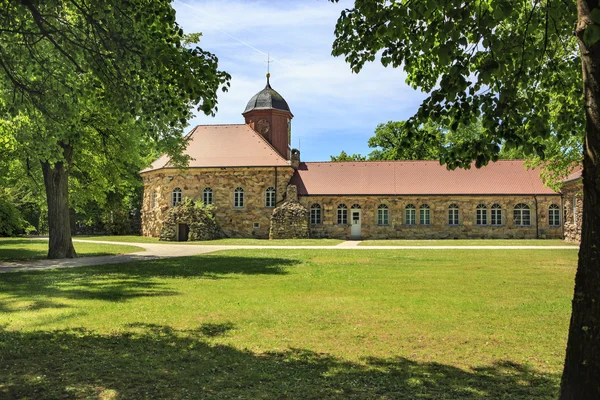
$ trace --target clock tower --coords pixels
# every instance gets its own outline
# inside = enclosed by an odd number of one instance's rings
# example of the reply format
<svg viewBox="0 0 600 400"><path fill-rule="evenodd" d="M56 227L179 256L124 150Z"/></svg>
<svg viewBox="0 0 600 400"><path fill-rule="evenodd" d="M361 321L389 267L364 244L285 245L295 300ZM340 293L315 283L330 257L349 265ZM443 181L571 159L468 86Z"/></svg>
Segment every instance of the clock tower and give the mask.
<svg viewBox="0 0 600 400"><path fill-rule="evenodd" d="M267 74L267 82L266 87L251 98L242 114L246 120L244 122L264 137L285 159L290 160L291 132L291 120L293 116L287 103L280 94L271 88L269 80L271 74Z"/></svg>

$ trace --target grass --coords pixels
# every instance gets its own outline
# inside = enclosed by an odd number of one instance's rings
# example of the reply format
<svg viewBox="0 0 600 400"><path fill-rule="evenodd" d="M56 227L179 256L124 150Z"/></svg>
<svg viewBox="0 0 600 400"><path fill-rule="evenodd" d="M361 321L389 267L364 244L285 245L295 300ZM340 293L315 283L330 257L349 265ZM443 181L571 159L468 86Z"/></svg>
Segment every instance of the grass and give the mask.
<svg viewBox="0 0 600 400"><path fill-rule="evenodd" d="M44 240L34 240L18 238L0 238L0 261L17 261L46 258L48 251L48 241ZM74 243L75 249L78 255L82 257L121 254L142 251L145 249L136 246L100 244L92 243Z"/></svg>
<svg viewBox="0 0 600 400"><path fill-rule="evenodd" d="M557 239L455 239L457 240L448 239L446 240L366 240L361 242L359 246L573 246L577 246L577 244L567 242Z"/></svg>
<svg viewBox="0 0 600 400"><path fill-rule="evenodd" d="M102 236L87 235L83 236L77 236L73 239L90 240L96 240L135 243L185 244L197 245L199 244L206 245L236 245L277 246L288 246L292 245L299 246L333 246L343 242L343 240L333 239L276 239L272 240L262 239L240 238L229 238L206 241L180 242L159 241L158 238L131 235L117 236Z"/></svg>
<svg viewBox="0 0 600 400"><path fill-rule="evenodd" d="M70 398L131 399L147 398L270 399L556 399L564 355L577 253L570 250L529 251L525 250L375 250L353 251L255 249L118 265L0 274L0 398Z"/></svg>

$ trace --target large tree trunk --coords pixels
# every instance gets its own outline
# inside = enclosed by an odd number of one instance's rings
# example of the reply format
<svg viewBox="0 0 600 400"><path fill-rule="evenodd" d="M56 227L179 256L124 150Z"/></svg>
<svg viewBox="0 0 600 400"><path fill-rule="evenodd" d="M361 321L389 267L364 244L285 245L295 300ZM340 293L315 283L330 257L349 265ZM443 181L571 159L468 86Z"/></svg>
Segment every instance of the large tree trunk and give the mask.
<svg viewBox="0 0 600 400"><path fill-rule="evenodd" d="M582 232L571 317L564 369L561 385L560 400L568 400L600 399L600 223L600 167L599 163L600 149L600 42L589 47L582 41L584 28L592 22L590 18L590 11L599 6L599 0L578 0L578 23L576 31L579 41L582 63L586 116L586 138L584 146L583 177L583 205Z"/></svg>
<svg viewBox="0 0 600 400"><path fill-rule="evenodd" d="M68 193L68 183L69 167L72 157L72 148L68 145L63 144L62 147L65 161L56 163L52 165L48 162L42 162L42 167L48 207L49 244L48 259L72 258L76 257L76 253L72 243L69 210Z"/></svg>

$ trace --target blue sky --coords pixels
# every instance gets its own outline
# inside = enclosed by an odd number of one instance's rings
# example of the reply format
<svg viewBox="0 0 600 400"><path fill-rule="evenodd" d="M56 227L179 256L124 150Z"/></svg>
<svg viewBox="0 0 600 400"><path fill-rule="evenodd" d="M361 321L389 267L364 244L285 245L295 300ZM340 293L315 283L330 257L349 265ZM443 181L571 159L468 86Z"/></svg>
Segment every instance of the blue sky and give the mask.
<svg viewBox="0 0 600 400"><path fill-rule="evenodd" d="M186 32L202 32L201 47L218 55L220 68L232 75L230 91L219 95L219 110L215 117L199 116L191 121L189 125L227 123L244 123L241 114L250 98L264 87L268 52L274 61L270 64L271 74L271 86L286 99L294 116L292 123L292 147L297 148L300 142L301 158L305 161L328 161L330 155L336 155L340 152L368 154L371 150L366 144L378 123L405 119L414 114L425 95L409 87L405 82L406 75L402 70L383 67L378 61L368 65L358 74L353 74L343 58L331 56L335 24L342 10L352 6L352 2L342 0L336 4L323 0L292 1L286 0L251 1L245 0L175 0L173 4L177 12L177 20Z"/></svg>

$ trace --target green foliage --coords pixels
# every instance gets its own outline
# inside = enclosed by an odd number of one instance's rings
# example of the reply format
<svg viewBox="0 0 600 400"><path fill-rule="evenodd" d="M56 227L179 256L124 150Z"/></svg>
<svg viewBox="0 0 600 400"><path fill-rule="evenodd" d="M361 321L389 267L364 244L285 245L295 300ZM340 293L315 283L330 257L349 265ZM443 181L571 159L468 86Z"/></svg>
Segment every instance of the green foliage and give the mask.
<svg viewBox="0 0 600 400"><path fill-rule="evenodd" d="M136 173L143 168L159 153L167 153L178 166L186 162L181 153L186 141L181 132L196 110L210 115L217 110L217 91L229 87L229 75L217 69L217 57L191 43L200 39L200 34L186 35L175 21L175 12L168 0L101 1L50 0L42 2L1 2L0 27L0 163L0 171L7 170L6 159L25 167L31 181L26 185L37 201L46 195L31 182L42 182L40 164L52 166L66 160L71 186L71 207L77 212L85 214L97 202L104 213L125 210L136 201L129 199L142 185ZM21 178L17 171L12 180ZM72 158L64 156L72 150Z"/></svg>
<svg viewBox="0 0 600 400"><path fill-rule="evenodd" d="M161 229L159 240L170 241L174 241L178 240L178 234L179 224L184 224L188 226L189 230L188 241L210 240L217 239L222 237L222 232L218 224L214 215L214 206L205 204L201 201L194 201L189 198L184 198L182 202L170 208Z"/></svg>
<svg viewBox="0 0 600 400"><path fill-rule="evenodd" d="M430 94L414 116L407 121L405 127L412 143L435 141L435 133L417 128L430 121L447 128L450 134L457 134L451 143L441 149L439 158L451 168L470 166L473 159L478 167L499 159L502 146L522 148L525 155L546 159L551 143L566 145L575 143L574 147L564 149L577 151L583 138L585 117L581 81L581 62L573 30L577 17L575 2L515 2L500 0L465 2L461 0L437 1L407 1L377 2L358 0L353 8L343 11L336 25L333 55L344 55L354 72L359 72L365 64L379 57L383 65L401 68L407 73L407 83ZM464 136L458 134L461 126L470 126L480 121L484 129L480 135Z"/></svg>
<svg viewBox="0 0 600 400"><path fill-rule="evenodd" d="M359 154L355 154L349 155L344 151L342 150L338 156L330 156L331 161L334 162L355 161L366 161L367 157Z"/></svg>
<svg viewBox="0 0 600 400"><path fill-rule="evenodd" d="M0 236L13 236L24 233L24 221L20 213L16 207L11 203L4 198L0 197Z"/></svg>

